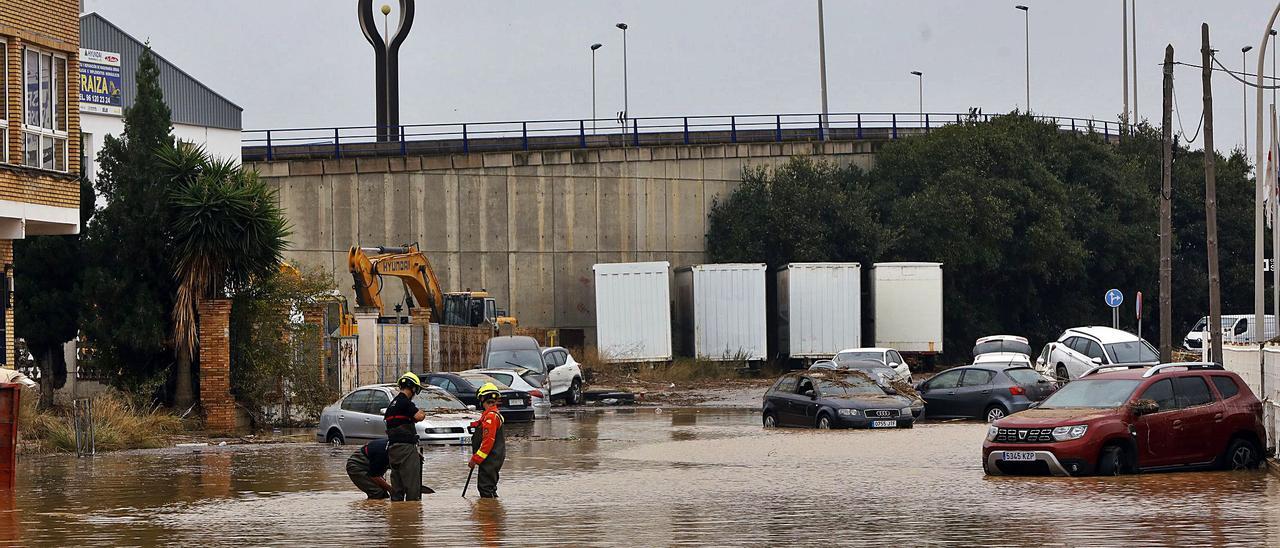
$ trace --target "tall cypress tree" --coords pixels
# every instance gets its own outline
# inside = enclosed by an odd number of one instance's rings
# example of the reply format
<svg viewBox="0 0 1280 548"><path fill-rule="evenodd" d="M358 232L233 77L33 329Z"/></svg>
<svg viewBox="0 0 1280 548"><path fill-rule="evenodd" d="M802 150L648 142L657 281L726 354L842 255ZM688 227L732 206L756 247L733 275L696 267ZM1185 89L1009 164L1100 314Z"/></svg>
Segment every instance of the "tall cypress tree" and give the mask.
<svg viewBox="0 0 1280 548"><path fill-rule="evenodd" d="M118 139L108 135L98 159L101 170L94 185L105 205L96 213L85 234L84 313L82 327L92 349L94 365L109 375L112 383L122 387L158 389L159 381L168 377L175 361L170 327L176 286L172 265L172 245L168 233L168 191L161 176L157 150L173 147L171 115L160 88L158 68L148 46L140 57L136 77L137 94L134 103L125 111L123 135Z"/></svg>

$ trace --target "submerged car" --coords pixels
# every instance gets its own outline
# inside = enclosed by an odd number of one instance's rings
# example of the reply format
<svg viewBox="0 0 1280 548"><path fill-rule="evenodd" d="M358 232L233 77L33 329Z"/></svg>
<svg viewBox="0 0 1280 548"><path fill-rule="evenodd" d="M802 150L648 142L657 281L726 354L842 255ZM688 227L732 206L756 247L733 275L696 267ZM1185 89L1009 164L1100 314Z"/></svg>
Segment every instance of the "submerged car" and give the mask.
<svg viewBox="0 0 1280 548"><path fill-rule="evenodd" d="M479 370L512 370L523 369L533 371L541 377L537 383L552 399L563 399L571 404L578 404L582 402L582 374L579 366L563 347L542 348L534 338L526 336L498 336L490 338L486 344Z"/></svg>
<svg viewBox="0 0 1280 548"><path fill-rule="evenodd" d="M478 390L487 383L493 383L500 391L499 410L505 421L514 422L526 422L534 419L532 395L528 392L512 388L494 377L478 372L464 372L458 373L438 372L424 374L422 378L423 382L441 388L453 395L465 404L479 408L480 404L477 394Z"/></svg>
<svg viewBox="0 0 1280 548"><path fill-rule="evenodd" d="M1263 406L1240 377L1213 363L1170 363L1152 367L1134 366L1117 370L1098 370L1071 382L1041 403L1038 407L994 422L989 428L982 450L982 465L987 474L1115 475L1142 471L1206 468L1246 469L1256 467L1261 462L1266 435L1263 420Z"/></svg>
<svg viewBox="0 0 1280 548"><path fill-rule="evenodd" d="M476 373L490 377L502 384L529 394L536 418L543 418L549 415L552 402L546 391L545 378L541 375L529 370L520 368L506 370L492 369L474 369L461 372L462 373Z"/></svg>
<svg viewBox="0 0 1280 548"><path fill-rule="evenodd" d="M915 386L925 402L925 413L930 418L980 418L990 422L1029 408L1036 402L1044 399L1057 389L1057 384L1032 368L1019 366L1012 367L1002 364L975 364L949 369Z"/></svg>
<svg viewBox="0 0 1280 548"><path fill-rule="evenodd" d="M398 390L395 384L366 385L355 389L336 402L326 407L321 413L316 434L317 440L337 444L355 443L362 444L368 441L386 437L386 429L382 414ZM418 437L421 444L433 445L444 444L470 444L469 424L478 419L479 415L449 393L435 386L424 386L422 391L412 399L416 406L426 412L426 419L416 424Z"/></svg>
<svg viewBox="0 0 1280 548"><path fill-rule="evenodd" d="M900 380L910 382L912 373L906 361L899 352L891 348L867 347L869 348L852 348L839 351L832 360L839 366L843 366L849 363L870 360L876 361L889 368L893 369Z"/></svg>
<svg viewBox="0 0 1280 548"><path fill-rule="evenodd" d="M1158 353L1150 344L1136 335L1109 327L1093 326L1066 329L1056 342L1048 343L1037 361L1036 367L1045 373L1064 381L1077 378L1083 373L1099 365L1134 365L1153 366L1158 363Z"/></svg>
<svg viewBox="0 0 1280 548"><path fill-rule="evenodd" d="M787 426L808 427L822 429L847 428L909 428L913 426L912 400L881 385L864 373L835 370L809 370L785 374L769 388L763 398L762 421L765 427Z"/></svg>

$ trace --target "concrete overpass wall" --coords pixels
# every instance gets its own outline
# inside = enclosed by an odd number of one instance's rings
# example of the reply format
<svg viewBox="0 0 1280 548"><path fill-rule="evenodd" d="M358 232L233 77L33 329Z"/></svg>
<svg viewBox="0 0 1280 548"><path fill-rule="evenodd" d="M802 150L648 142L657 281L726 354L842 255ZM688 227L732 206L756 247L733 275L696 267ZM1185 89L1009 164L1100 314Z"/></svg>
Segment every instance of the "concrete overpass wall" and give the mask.
<svg viewBox="0 0 1280 548"><path fill-rule="evenodd" d="M793 156L815 156L844 165L871 166L873 143L843 141L615 148L280 161L249 163L275 188L294 229L288 259L333 270L338 287L350 298L352 282L345 265L348 246L398 245L417 242L429 257L446 290L486 288L527 327L587 328L589 341L594 341L594 294L592 265L604 262L667 260L675 267L704 262L707 219L715 199L727 196L739 183L744 167L781 165ZM389 279L382 296L389 305L404 299L401 284Z"/></svg>

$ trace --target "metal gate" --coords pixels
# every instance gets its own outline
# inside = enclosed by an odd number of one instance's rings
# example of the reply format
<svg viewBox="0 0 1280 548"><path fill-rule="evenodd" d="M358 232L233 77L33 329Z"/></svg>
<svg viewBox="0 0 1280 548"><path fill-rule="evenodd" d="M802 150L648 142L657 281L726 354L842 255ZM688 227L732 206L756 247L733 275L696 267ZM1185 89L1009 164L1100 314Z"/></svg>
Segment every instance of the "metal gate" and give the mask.
<svg viewBox="0 0 1280 548"><path fill-rule="evenodd" d="M423 372L423 334L420 326L411 324L389 324L377 323L376 327L377 331L377 355L376 378L365 379L362 374L359 382L363 384L375 383L394 383L404 371Z"/></svg>

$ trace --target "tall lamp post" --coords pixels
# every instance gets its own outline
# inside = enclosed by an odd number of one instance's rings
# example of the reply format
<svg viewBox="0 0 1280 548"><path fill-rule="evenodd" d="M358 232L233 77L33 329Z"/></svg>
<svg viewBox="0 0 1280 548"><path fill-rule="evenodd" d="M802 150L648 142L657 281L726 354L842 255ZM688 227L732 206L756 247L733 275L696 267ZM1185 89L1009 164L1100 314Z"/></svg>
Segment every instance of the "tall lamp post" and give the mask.
<svg viewBox="0 0 1280 548"><path fill-rule="evenodd" d="M1247 150L1248 143L1247 130L1247 122L1248 118L1247 107L1247 95L1248 85L1242 81L1242 100L1243 122L1243 145L1242 150ZM1247 53L1253 49L1253 46L1246 46L1241 48L1242 58L1242 80L1247 77Z"/></svg>
<svg viewBox="0 0 1280 548"><path fill-rule="evenodd" d="M597 116L596 99L596 51L603 46L599 43L595 43L590 46L592 63L592 83L591 87L592 95L592 124L593 136L596 132L596 120Z"/></svg>
<svg viewBox="0 0 1280 548"><path fill-rule="evenodd" d="M624 126L625 124L625 119L629 117L628 87L627 72L627 45L626 32L629 26L625 23L621 22L615 25L618 29L622 30L623 38L623 51L624 95L624 107L623 112Z"/></svg>
<svg viewBox="0 0 1280 548"><path fill-rule="evenodd" d="M924 119L923 112L923 73L920 71L911 71L910 73L918 78L918 90L919 118L922 124Z"/></svg>
<svg viewBox="0 0 1280 548"><path fill-rule="evenodd" d="M1026 109L1029 114L1031 110L1030 103L1029 85L1030 79L1029 46L1029 7L1024 5L1017 5L1015 8L1024 12L1025 43L1026 61Z"/></svg>
<svg viewBox="0 0 1280 548"><path fill-rule="evenodd" d="M824 139L829 139L830 137L827 83L827 75L825 59L825 31L823 11L823 0L818 0L818 21L820 76L821 98L821 117L820 124Z"/></svg>

